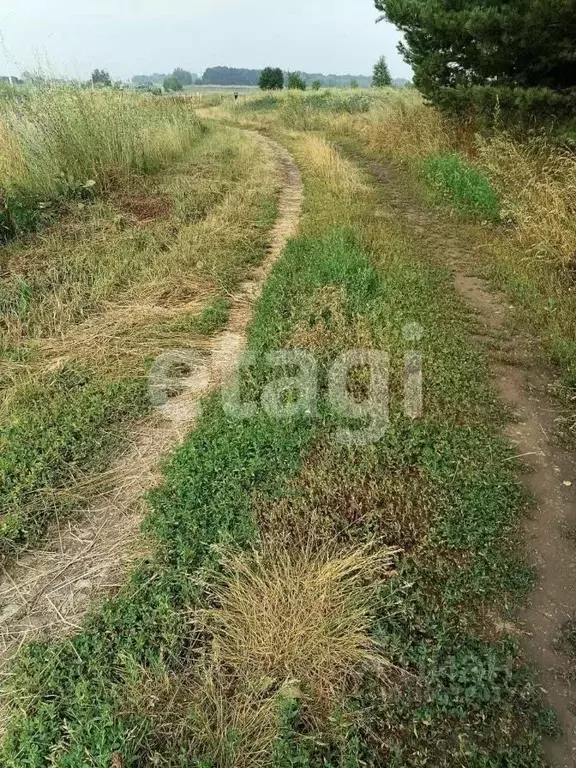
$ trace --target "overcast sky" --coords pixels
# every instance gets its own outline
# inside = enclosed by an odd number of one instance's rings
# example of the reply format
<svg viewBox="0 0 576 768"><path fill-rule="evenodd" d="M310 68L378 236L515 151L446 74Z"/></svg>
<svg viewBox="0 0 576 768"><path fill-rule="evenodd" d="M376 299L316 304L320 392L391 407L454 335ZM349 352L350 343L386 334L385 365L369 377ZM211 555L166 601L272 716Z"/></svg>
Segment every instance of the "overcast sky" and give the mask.
<svg viewBox="0 0 576 768"><path fill-rule="evenodd" d="M206 67L220 65L253 68L275 65L288 70L329 73L369 74L376 59L382 54L387 56L393 77L410 77L410 71L396 51L399 34L387 24L374 25L377 13L371 0L291 0L285 3L266 0L95 0L0 0L0 31L3 43L0 55L0 74L18 75L25 69L48 68L53 73L86 78L95 67L108 69L114 78L127 79L134 74L172 71L177 65L201 74Z"/></svg>

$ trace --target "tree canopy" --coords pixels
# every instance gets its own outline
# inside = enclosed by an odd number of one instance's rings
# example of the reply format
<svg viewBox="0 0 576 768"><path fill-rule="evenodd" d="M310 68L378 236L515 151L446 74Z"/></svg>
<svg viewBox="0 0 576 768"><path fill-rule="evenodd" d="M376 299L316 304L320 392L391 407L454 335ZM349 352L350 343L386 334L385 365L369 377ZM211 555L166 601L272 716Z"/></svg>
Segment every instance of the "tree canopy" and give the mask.
<svg viewBox="0 0 576 768"><path fill-rule="evenodd" d="M392 80L387 63L386 59L383 55L374 66L373 83L374 87L381 88L392 85Z"/></svg>
<svg viewBox="0 0 576 768"><path fill-rule="evenodd" d="M189 86L193 84L196 80L197 76L188 71L178 67L173 71L172 76L183 86Z"/></svg>
<svg viewBox="0 0 576 768"><path fill-rule="evenodd" d="M281 90L284 86L284 75L282 69L278 68L266 67L261 73L259 80L259 85L262 90Z"/></svg>
<svg viewBox="0 0 576 768"><path fill-rule="evenodd" d="M415 85L430 96L440 88L477 85L492 85L559 90L576 87L576 0L476 0L472 2L460 0L375 0L376 7L405 34L406 44L400 48L415 73Z"/></svg>
<svg viewBox="0 0 576 768"><path fill-rule="evenodd" d="M209 68L205 71L202 79L202 83L208 85L233 85L254 86L258 85L261 72L260 70L243 69L218 66Z"/></svg>
<svg viewBox="0 0 576 768"><path fill-rule="evenodd" d="M95 69L92 74L91 80L94 85L111 86L112 82L111 78L109 74L106 70Z"/></svg>

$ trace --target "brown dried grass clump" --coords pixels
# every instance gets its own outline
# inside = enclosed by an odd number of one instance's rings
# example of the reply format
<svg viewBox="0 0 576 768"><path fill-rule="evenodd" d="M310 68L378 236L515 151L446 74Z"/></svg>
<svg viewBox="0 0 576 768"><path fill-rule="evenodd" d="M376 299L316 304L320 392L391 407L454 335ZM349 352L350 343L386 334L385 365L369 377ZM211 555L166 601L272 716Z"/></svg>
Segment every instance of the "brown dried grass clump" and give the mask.
<svg viewBox="0 0 576 768"><path fill-rule="evenodd" d="M376 586L389 576L395 550L371 546L334 552L327 548L294 552L290 547L271 547L263 551L228 557L223 562L225 578L212 592L219 607L205 614L206 624L213 637L213 657L220 664L242 677L256 681L270 680L270 686L281 686L288 680L298 681L303 697L316 705L327 704L328 711L338 699L349 681L366 661L383 662L370 633Z"/></svg>
<svg viewBox="0 0 576 768"><path fill-rule="evenodd" d="M361 548L312 548L297 552L288 546L268 545L262 551L223 556L220 581L209 590L217 607L194 616L208 640L207 649L191 673L161 680L148 680L143 695L153 720L157 720L155 742L162 752L174 753L178 745L184 745L190 754L218 768L265 768L273 764L275 748L282 731L282 711L291 705L299 708L302 727L316 734L328 733L333 726L332 719L368 668L389 692L391 666L370 634L379 586L393 574L394 549L379 547L374 541Z"/></svg>
<svg viewBox="0 0 576 768"><path fill-rule="evenodd" d="M504 218L509 219L514 226L513 235L520 247L528 253L530 259L554 266L569 267L576 264L576 160L573 153L552 147L544 136L535 137L526 142L519 143L505 134L497 134L488 141L479 140L480 161L501 195Z"/></svg>
<svg viewBox="0 0 576 768"><path fill-rule="evenodd" d="M343 350L357 348L367 349L373 347L374 343L370 329L365 319L359 316L350 316L346 307L346 289L342 286L326 286L316 290L309 301L307 322L298 324L292 333L288 343L290 348L311 350L328 357L334 356Z"/></svg>

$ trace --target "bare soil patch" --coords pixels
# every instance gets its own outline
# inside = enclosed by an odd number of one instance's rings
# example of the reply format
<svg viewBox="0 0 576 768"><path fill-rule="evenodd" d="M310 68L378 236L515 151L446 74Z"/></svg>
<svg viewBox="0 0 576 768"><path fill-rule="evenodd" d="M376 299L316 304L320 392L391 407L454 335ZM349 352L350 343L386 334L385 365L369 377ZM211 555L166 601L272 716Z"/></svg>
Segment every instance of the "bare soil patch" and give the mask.
<svg viewBox="0 0 576 768"><path fill-rule="evenodd" d="M169 219L172 208L171 202L167 198L159 196L139 195L121 196L116 202L117 206L122 213L127 215L137 223L142 224L161 219Z"/></svg>

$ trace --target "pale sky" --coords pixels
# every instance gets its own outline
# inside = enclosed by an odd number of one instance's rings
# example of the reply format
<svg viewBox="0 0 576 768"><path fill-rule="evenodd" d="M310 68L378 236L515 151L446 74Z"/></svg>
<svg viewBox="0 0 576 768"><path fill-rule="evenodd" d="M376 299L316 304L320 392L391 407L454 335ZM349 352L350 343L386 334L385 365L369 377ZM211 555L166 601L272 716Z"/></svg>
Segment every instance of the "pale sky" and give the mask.
<svg viewBox="0 0 576 768"><path fill-rule="evenodd" d="M78 0L0 0L0 27L2 46L0 53L0 74L19 75L23 70L41 67L55 74L87 78L94 68L107 68L115 79L127 79L136 74L172 71L177 65L201 74L207 67L220 65L260 69L268 65L279 66L286 70L343 74L370 74L375 61L382 54L388 57L392 77L411 77L410 71L395 49L400 35L393 27L384 23L375 26L376 12L372 0L291 0L285 3L265 0Z"/></svg>

